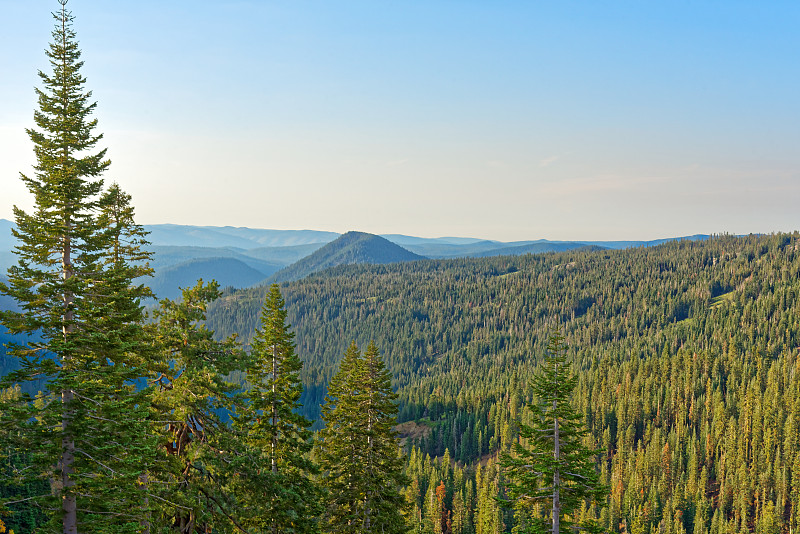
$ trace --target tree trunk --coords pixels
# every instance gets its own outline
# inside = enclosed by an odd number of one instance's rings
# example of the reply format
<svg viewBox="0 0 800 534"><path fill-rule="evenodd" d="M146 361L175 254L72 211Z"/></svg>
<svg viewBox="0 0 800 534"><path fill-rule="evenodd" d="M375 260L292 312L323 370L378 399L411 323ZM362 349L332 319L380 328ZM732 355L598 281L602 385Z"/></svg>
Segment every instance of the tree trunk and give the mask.
<svg viewBox="0 0 800 534"><path fill-rule="evenodd" d="M63 513L62 524L64 534L77 534L77 508L76 497L71 488L76 484L72 479L75 448L74 438L71 434L73 413L72 403L74 398L74 392L70 389L61 390L62 406L62 449L61 462L62 502L62 509ZM64 243L62 249L62 275L65 282L74 276L71 260L71 238L73 225L69 215L65 215ZM65 341L73 329L74 314L71 308L75 296L69 291L65 291L63 298L64 310L62 331ZM68 19L64 0L61 4L61 38L66 41L67 32L66 28ZM63 150L63 160L62 165L66 165L70 150L65 146ZM62 361L62 370L69 369L69 361ZM66 71L67 65L66 54L62 59L62 66ZM64 102L64 111L66 114L67 102Z"/></svg>
<svg viewBox="0 0 800 534"><path fill-rule="evenodd" d="M271 458L271 470L274 475L278 472L276 459L277 439L277 422L276 389L276 382L278 375L278 362L276 345L272 344L272 351L272 415L271 419L272 423ZM275 520L273 519L271 530L272 534L277 534L277 526Z"/></svg>
<svg viewBox="0 0 800 534"><path fill-rule="evenodd" d="M77 508L76 497L71 488L76 484L72 479L75 448L74 438L71 434L73 411L72 404L74 397L74 392L70 389L63 389L61 393L63 411L62 416L62 452L60 464L61 470L62 496L62 507L63 515L62 522L63 534L77 534ZM72 225L67 220L66 228L67 236L62 251L62 272L64 281L69 280L73 275L71 260L71 244L69 236ZM63 325L62 330L65 341L73 329L72 323L74 315L71 309L74 297L68 290L63 296L64 306ZM68 361L62 361L62 370L69 369L70 365Z"/></svg>
<svg viewBox="0 0 800 534"><path fill-rule="evenodd" d="M559 423L558 418L554 416L554 457L556 462L556 466L554 470L553 481L553 498L552 521L552 534L559 534L560 526L560 468L558 464L560 457L560 446ZM556 408L556 402L554 399L553 406L554 412Z"/></svg>
<svg viewBox="0 0 800 534"><path fill-rule="evenodd" d="M144 510L143 519L141 520L142 534L151 534L149 503L149 498L147 495L149 484L148 474L145 472L140 475L139 480L140 483L145 496L143 500L143 506Z"/></svg>
<svg viewBox="0 0 800 534"><path fill-rule="evenodd" d="M368 420L367 429L368 433L367 440L368 449L367 450L368 458L367 462L369 467L369 473L372 474L373 450L373 445L371 432L373 421L371 405L367 408L368 416ZM371 492L367 492L365 499L365 519L364 523L366 532L370 532L371 524L370 518L371 514L371 501L372 497Z"/></svg>
<svg viewBox="0 0 800 534"><path fill-rule="evenodd" d="M65 493L62 498L62 506L63 516L62 525L64 534L77 534L77 509L76 496L72 493L68 493L75 484L72 479L75 447L74 438L68 433L68 429L72 415L72 409L69 407L74 397L72 390L64 390L62 393L62 403L65 407L62 417L62 444L61 471L62 493Z"/></svg>
<svg viewBox="0 0 800 534"><path fill-rule="evenodd" d="M276 452L277 444L277 417L276 382L278 375L278 365L277 350L275 345L273 345L272 366L272 409L271 418L273 433L272 431L271 450L271 469L273 474L277 474Z"/></svg>

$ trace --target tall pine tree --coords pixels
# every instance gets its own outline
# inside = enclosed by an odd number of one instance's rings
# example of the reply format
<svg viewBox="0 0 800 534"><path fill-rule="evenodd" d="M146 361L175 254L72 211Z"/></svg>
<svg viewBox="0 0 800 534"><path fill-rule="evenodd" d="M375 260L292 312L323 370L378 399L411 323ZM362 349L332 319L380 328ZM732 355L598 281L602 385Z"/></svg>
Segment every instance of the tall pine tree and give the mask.
<svg viewBox="0 0 800 534"><path fill-rule="evenodd" d="M244 449L237 459L237 472L241 473L238 482L238 501L246 516L242 521L243 525L258 532L287 533L308 533L317 531L317 518L320 512L320 495L316 484L310 479L319 469L307 458L311 448L311 423L299 413L302 388L299 373L303 365L295 351L294 335L286 321L285 304L277 284L272 284L263 306L260 324L253 341L246 374L249 388L242 393L232 423L233 429L241 434Z"/></svg>
<svg viewBox="0 0 800 534"><path fill-rule="evenodd" d="M331 380L322 413L325 428L319 432L318 455L322 471L322 484L328 492L323 530L333 533L359 533L364 532L403 533L409 530L405 520L405 500L401 493L402 486L407 482L403 473L397 433L393 430L397 413L396 395L391 388L390 376L374 343L370 343L363 356L356 344L352 343L341 361L339 371Z"/></svg>
<svg viewBox="0 0 800 534"><path fill-rule="evenodd" d="M502 463L507 479L508 503L515 511L515 532L560 534L561 529L580 528L598 532L598 526L591 520L579 520L586 503L605 498L606 490L600 482L595 462L596 452L585 447L582 440L588 434L581 416L576 412L571 403L571 395L577 383L577 377L571 373L563 336L557 332L549 337L546 359L540 372L534 376L531 385L536 401L527 407L532 417L532 424L518 423L520 440L513 445L513 454L504 457Z"/></svg>
<svg viewBox="0 0 800 534"><path fill-rule="evenodd" d="M59 0L62 9L53 14L57 24L47 53L53 73L39 73L43 88L37 89L38 107L34 114L35 127L26 131L33 143L36 160L33 176L21 175L22 180L34 197L34 209L30 214L15 206L17 264L8 269L8 285L0 285L0 292L16 299L21 310L1 312L0 319L12 334L34 335L39 341L14 346L12 352L18 359L20 370L5 377L4 384L46 379L48 390L35 400L26 394L2 407L3 424L15 427L13 448L28 452L31 464L19 471L21 477L48 480L52 491L31 500L50 512L53 527L67 534L82 532L135 532L148 511L136 483L148 461L148 447L139 423L147 408L146 393L137 390L132 382L145 373L139 353L143 343L141 299L150 294L145 287L133 283L133 278L149 273L141 247L141 229L134 224L128 197L114 187L104 196L101 176L109 166L105 149L96 148L103 135L94 133L97 123L91 116L96 106L80 72L83 65L66 0Z"/></svg>

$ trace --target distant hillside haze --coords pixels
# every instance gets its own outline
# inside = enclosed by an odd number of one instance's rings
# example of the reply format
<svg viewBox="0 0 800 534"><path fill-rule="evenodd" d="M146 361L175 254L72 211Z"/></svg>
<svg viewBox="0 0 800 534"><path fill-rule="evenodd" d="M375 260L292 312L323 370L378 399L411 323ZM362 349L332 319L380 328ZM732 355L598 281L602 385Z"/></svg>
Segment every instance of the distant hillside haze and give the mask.
<svg viewBox="0 0 800 534"><path fill-rule="evenodd" d="M0 310L13 310L18 311L19 307L16 301L12 298L6 295L0 294ZM8 284L8 279L5 272L1 272L0 275L0 283Z"/></svg>
<svg viewBox="0 0 800 534"><path fill-rule="evenodd" d="M254 269L242 261L231 258L206 258L204 259L194 259L159 270L152 279L146 282L159 299L165 298L176 299L181 295L180 288L186 288L194 286L199 278L205 281L216 280L221 287L227 287L246 288L262 280L271 273Z"/></svg>
<svg viewBox="0 0 800 534"><path fill-rule="evenodd" d="M312 273L338 265L363 263L376 264L412 261L424 258L437 259L510 256L602 248L621 249L652 246L675 240L704 241L708 236L700 234L686 237L666 238L647 241L550 241L542 239L508 242L467 237L444 237L428 238L397 234L376 235L354 231L343 235L334 232L311 230L277 230L227 226L223 227L168 224L144 225L153 255L150 264L155 271L155 277L147 282L159 298L179 296L179 288L193 285L196 278L215 279L224 287L242 288L274 281L282 282L299 279ZM18 261L12 250L16 242L12 235L13 222L0 218L0 274ZM0 300L0 306L9 306L6 301Z"/></svg>
<svg viewBox="0 0 800 534"><path fill-rule="evenodd" d="M331 267L354 264L384 264L413 261L425 258L410 251L380 236L361 232L351 231L322 247L307 257L283 269L268 279L267 282L283 282L299 280L309 275Z"/></svg>
<svg viewBox="0 0 800 534"><path fill-rule="evenodd" d="M474 241L467 243L455 244L447 242L416 240L407 244L402 244L402 246L415 253L429 258L444 259L460 257L471 257L489 250L496 249L503 246L503 243L495 241L481 240Z"/></svg>
<svg viewBox="0 0 800 534"><path fill-rule="evenodd" d="M0 219L0 251L8 251L12 249L16 242L16 241L11 232L12 229L15 225L10 221L4 219Z"/></svg>
<svg viewBox="0 0 800 534"><path fill-rule="evenodd" d="M550 252L562 252L572 250L581 250L594 251L608 249L599 245L571 242L562 243L544 242L521 245L502 247L480 252L472 255L472 257L485 257L515 255L534 254L540 254Z"/></svg>
<svg viewBox="0 0 800 534"><path fill-rule="evenodd" d="M218 281L222 287L231 286L243 288L262 280L283 268L309 255L323 245L321 242L303 245L244 249L229 247L174 246L152 245L148 248L154 253L150 263L155 272L155 277L148 283L158 298L174 298L180 294L178 288L194 285L194 281L201 277L207 281L214 279ZM244 270L243 265L249 268Z"/></svg>
<svg viewBox="0 0 800 534"><path fill-rule="evenodd" d="M459 237L448 237L426 238L397 234L381 234L381 236L394 243L402 246L427 244L450 245L467 245L487 241L483 239ZM495 243L500 243L497 241L491 241Z"/></svg>
<svg viewBox="0 0 800 534"><path fill-rule="evenodd" d="M193 260L216 258L228 258L238 260L254 269L271 274L300 258L289 261L272 261L268 258L260 258L251 256L248 251L244 251L240 249L215 247L164 246L151 246L149 248L153 255L149 265L156 271ZM302 257L308 254L303 254Z"/></svg>
<svg viewBox="0 0 800 534"><path fill-rule="evenodd" d="M287 246L306 245L314 243L327 243L337 238L340 234L333 232L306 230L282 230L254 229L242 227L224 227L194 226L167 224L145 225L145 229L150 232L149 239L154 245L177 246L229 247L250 249L268 246Z"/></svg>
<svg viewBox="0 0 800 534"><path fill-rule="evenodd" d="M309 255L326 244L324 243L310 243L310 244L287 246L278 246L262 247L248 250L244 252L246 257L269 262L278 265L285 266L295 262Z"/></svg>
<svg viewBox="0 0 800 534"><path fill-rule="evenodd" d="M9 249L8 251L0 250L0 273L6 273L9 267L16 263L16 257Z"/></svg>
<svg viewBox="0 0 800 534"><path fill-rule="evenodd" d="M311 253L313 248L331 242L342 235L335 232L311 230L278 230L228 226L224 227L165 224L143 225L149 233L148 239L154 247L183 247L235 249L248 255L271 261L269 257L262 257L264 251L269 256L277 249L288 251L292 247L310 247L306 255ZM447 237L427 238L397 234L383 234L385 239L418 254L433 258L446 257L468 257L494 250L502 251L507 248L539 243L572 244L571 249L586 245L595 245L606 248L619 249L652 246L675 240L705 240L709 235L702 234L637 241L633 240L619 241L552 241L541 239L507 242L469 237ZM10 221L0 218L0 252L11 250L16 242L10 232L14 224Z"/></svg>
<svg viewBox="0 0 800 534"><path fill-rule="evenodd" d="M441 259L475 257L486 257L508 255L536 254L550 252L559 252L580 249L587 247L593 247L597 249L612 248L580 242L552 242L543 240L511 243L506 243L485 240L457 245L442 243L429 243L411 244L406 246L409 250L433 259Z"/></svg>

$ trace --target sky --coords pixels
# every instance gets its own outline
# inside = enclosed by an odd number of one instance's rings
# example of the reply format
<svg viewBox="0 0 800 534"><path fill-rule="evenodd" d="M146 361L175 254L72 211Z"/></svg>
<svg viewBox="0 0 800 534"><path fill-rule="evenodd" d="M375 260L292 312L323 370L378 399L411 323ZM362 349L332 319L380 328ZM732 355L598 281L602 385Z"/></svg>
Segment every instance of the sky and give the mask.
<svg viewBox="0 0 800 534"><path fill-rule="evenodd" d="M98 128L112 163L104 178L132 194L138 222L407 234L426 237L465 236L509 241L532 239L574 240L649 239L706 233L756 233L800 230L800 2L724 0L651 2L647 1L427 0L137 1L70 0L89 89L97 103ZM56 0L0 0L0 218L11 219L13 205L29 211L33 200L19 179L19 172L30 173L35 158L25 129L32 127L38 71L49 69L44 50L51 38Z"/></svg>

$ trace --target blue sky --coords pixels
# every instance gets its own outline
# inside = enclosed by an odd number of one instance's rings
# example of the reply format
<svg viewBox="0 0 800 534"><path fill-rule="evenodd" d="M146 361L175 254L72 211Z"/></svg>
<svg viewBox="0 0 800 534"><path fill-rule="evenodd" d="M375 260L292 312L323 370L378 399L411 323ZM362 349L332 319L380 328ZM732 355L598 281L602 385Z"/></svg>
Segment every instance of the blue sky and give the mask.
<svg viewBox="0 0 800 534"><path fill-rule="evenodd" d="M793 2L709 1L705 2L383 1L183 2L70 0L89 83L98 104L97 115L113 165L107 176L132 194L140 222L403 233L430 237L452 235L502 239L645 239L698 233L791 231L799 228L800 174L800 4ZM31 200L16 176L31 169L32 151L23 129L31 126L37 70L48 67L43 52L50 38L55 0L0 1L0 147L1 218L11 218L11 205L29 208Z"/></svg>

